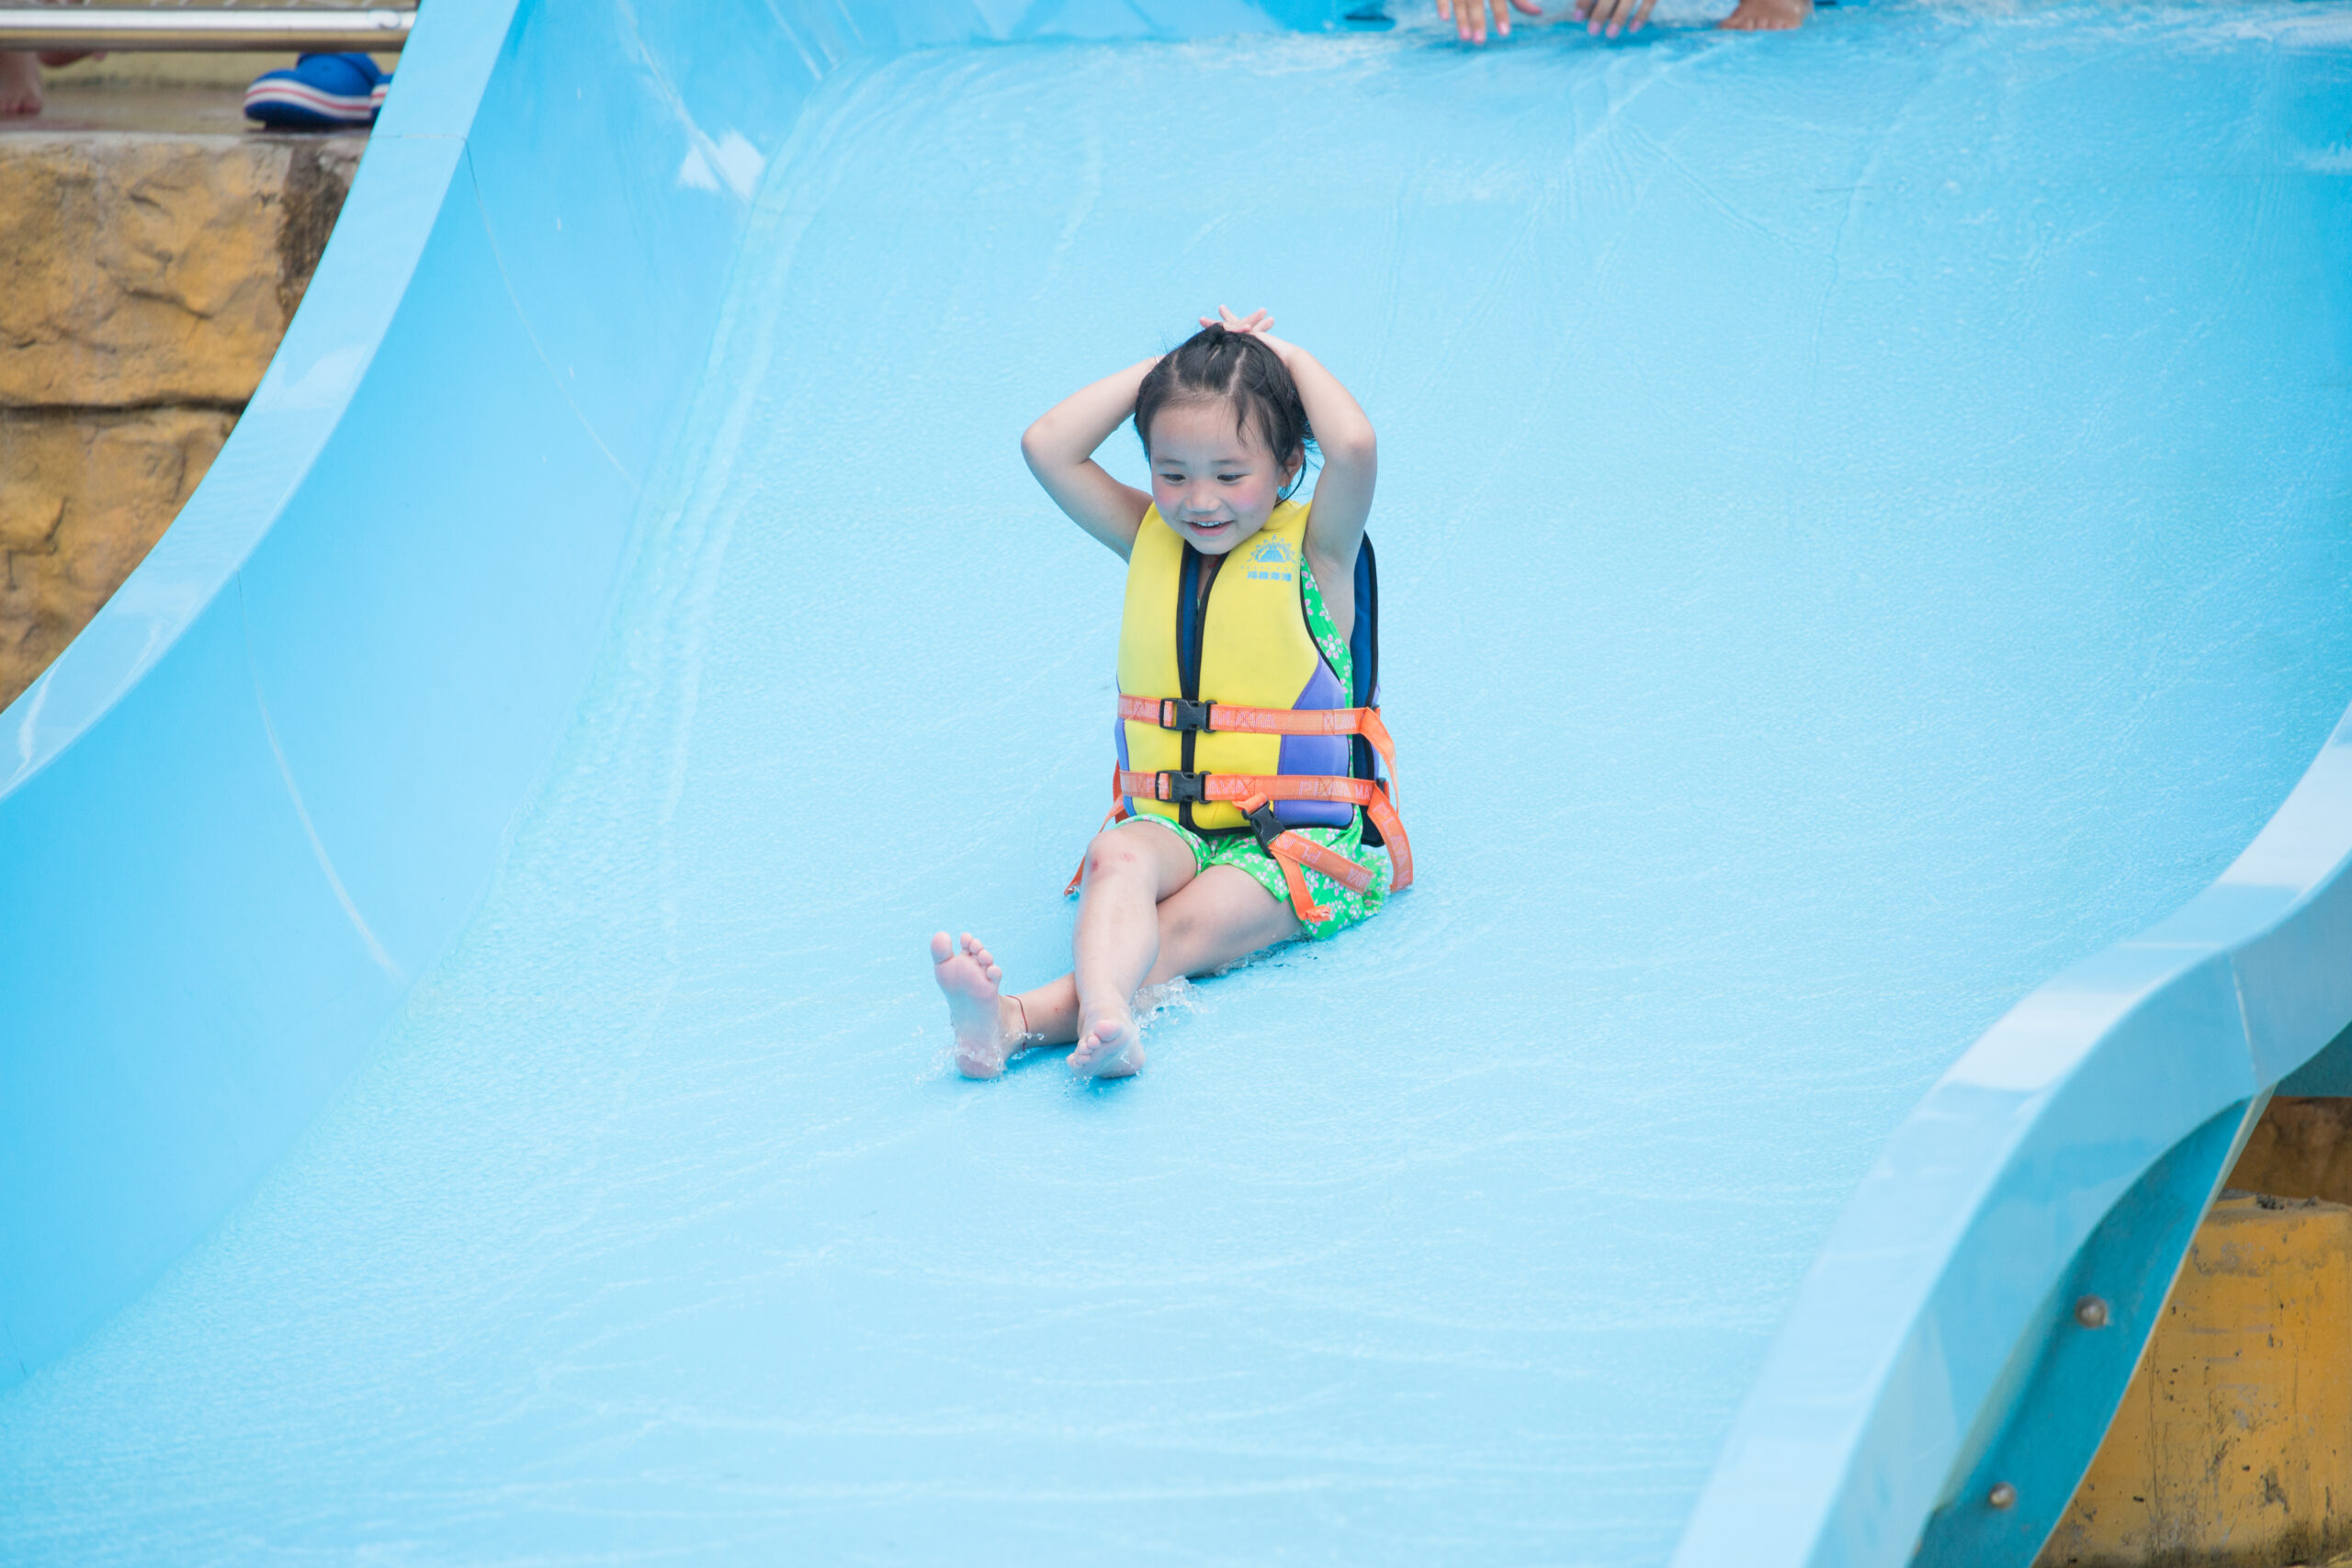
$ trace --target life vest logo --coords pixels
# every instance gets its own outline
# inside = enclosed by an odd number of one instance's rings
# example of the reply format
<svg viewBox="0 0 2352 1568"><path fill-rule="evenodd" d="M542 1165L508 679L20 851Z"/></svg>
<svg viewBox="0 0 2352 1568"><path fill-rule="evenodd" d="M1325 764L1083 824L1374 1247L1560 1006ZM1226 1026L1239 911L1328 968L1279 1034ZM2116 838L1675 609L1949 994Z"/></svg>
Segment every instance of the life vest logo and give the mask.
<svg viewBox="0 0 2352 1568"><path fill-rule="evenodd" d="M1297 560L1296 553L1280 536L1266 539L1251 555L1251 561L1269 567L1289 566ZM1247 575L1252 579L1278 581L1293 581L1295 577L1290 570L1250 570Z"/></svg>

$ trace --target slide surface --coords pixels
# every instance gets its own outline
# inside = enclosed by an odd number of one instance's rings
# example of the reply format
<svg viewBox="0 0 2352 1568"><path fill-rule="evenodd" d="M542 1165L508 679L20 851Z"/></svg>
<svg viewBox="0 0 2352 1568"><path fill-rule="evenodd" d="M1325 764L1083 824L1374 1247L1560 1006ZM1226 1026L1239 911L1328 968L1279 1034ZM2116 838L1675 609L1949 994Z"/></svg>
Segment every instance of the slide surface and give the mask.
<svg viewBox="0 0 2352 1568"><path fill-rule="evenodd" d="M1836 1397L1934 1430L1924 1448L1775 1427L1772 1347L1916 1326L1843 1327L1805 1281L1882 1173L1890 1242L1959 1257L1962 1232L1900 1197L1915 1110L2020 998L2191 906L2305 782L2352 698L2352 5L1846 6L1784 38L1714 33L1695 11L1613 48L1555 26L1474 52L1414 14L1388 31L1217 6L969 15L436 3L425 14L336 245L250 424L150 571L5 726L21 765L0 825L81 912L14 931L0 969L49 1043L10 1045L14 1176L47 1195L7 1221L16 1386L0 1395L0 1557L11 1562L1595 1563L1734 1561L1722 1530L1769 1450L1792 1512L1748 1517L1758 1562L1900 1562L1963 1495L2041 1331L2007 1328L1958 1409L1891 1411L1894 1349ZM1421 880L1365 927L1154 996L1143 1076L1085 1087L1043 1051L986 1086L955 1077L924 939L970 930L1027 986L1068 964L1066 877L1103 807L1121 563L1057 516L1020 464L1022 425L1080 382L1171 344L1215 306L1268 307L1360 397L1380 431L1383 679ZM2120 1192L2219 1117L2164 1215L2190 1223L2259 1098L2352 1020L2325 970L2339 920L2275 982L2297 1021L2271 1057L2144 1043L2117 1081L2179 1090L2163 1111L2102 1090L2129 1135L2038 1122L2055 1155L1994 1156L1952 1213L2013 1230L2018 1313L2036 1309ZM2305 800L2296 894L2243 918L2267 932L2336 897L2352 793ZM1883 1518L1848 1496L1859 1454L1905 1469Z"/></svg>

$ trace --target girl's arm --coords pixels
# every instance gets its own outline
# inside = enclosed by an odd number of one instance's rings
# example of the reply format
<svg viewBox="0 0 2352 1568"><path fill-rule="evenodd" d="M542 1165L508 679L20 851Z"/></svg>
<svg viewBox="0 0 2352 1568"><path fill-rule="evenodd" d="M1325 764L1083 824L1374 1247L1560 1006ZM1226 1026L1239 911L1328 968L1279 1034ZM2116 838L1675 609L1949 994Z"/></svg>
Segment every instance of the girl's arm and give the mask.
<svg viewBox="0 0 2352 1568"><path fill-rule="evenodd" d="M1022 437L1022 452L1034 476L1056 502L1081 528L1124 558L1128 558L1140 524L1152 501L1148 493L1120 482L1091 457L1094 451L1134 412L1141 380L1159 361L1156 355L1103 378L1068 397L1032 424Z"/></svg>
<svg viewBox="0 0 2352 1568"><path fill-rule="evenodd" d="M1341 627L1351 624L1354 567L1373 502L1377 472L1376 440L1369 418L1341 383L1307 351L1272 336L1271 318L1261 310L1240 321L1220 307L1219 316L1229 330L1254 332L1280 357L1296 387L1323 461L1306 532L1308 558L1329 609Z"/></svg>

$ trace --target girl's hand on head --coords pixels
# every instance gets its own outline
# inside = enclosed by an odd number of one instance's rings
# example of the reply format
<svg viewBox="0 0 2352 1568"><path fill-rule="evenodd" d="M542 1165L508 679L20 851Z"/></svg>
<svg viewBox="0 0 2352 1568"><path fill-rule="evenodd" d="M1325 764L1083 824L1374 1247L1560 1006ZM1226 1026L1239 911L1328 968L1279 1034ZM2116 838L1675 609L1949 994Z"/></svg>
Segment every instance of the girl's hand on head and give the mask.
<svg viewBox="0 0 2352 1568"><path fill-rule="evenodd" d="M1237 318L1227 308L1220 305L1216 318L1204 317L1198 319L1202 328L1222 325L1230 333L1271 336L1273 321L1269 311L1261 308L1252 312L1246 318Z"/></svg>
<svg viewBox="0 0 2352 1568"><path fill-rule="evenodd" d="M1501 37L1510 36L1512 8L1530 17L1541 16L1539 0L1437 0L1441 18L1454 23L1459 39L1483 45L1487 39L1490 14L1494 31ZM1582 0L1577 9L1580 17L1593 0Z"/></svg>
<svg viewBox="0 0 2352 1568"><path fill-rule="evenodd" d="M1645 24L1656 0L1577 0L1576 16L1585 22L1589 35L1600 36L1605 30L1607 37L1615 38L1622 32L1637 32Z"/></svg>

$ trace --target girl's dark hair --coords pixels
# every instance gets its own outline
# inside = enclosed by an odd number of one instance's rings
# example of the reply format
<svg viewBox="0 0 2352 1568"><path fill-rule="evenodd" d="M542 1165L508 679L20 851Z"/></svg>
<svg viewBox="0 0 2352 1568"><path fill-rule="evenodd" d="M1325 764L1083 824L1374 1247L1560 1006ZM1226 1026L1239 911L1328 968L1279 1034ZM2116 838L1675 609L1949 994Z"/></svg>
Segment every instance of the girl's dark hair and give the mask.
<svg viewBox="0 0 2352 1568"><path fill-rule="evenodd" d="M1238 433L1254 429L1282 466L1299 460L1300 470L1282 491L1285 499L1306 473L1304 458L1314 439L1302 401L1290 374L1272 349L1253 333L1230 332L1220 324L1204 329L1159 361L1139 385L1133 424L1149 457L1151 421L1168 404L1222 401L1234 409Z"/></svg>

